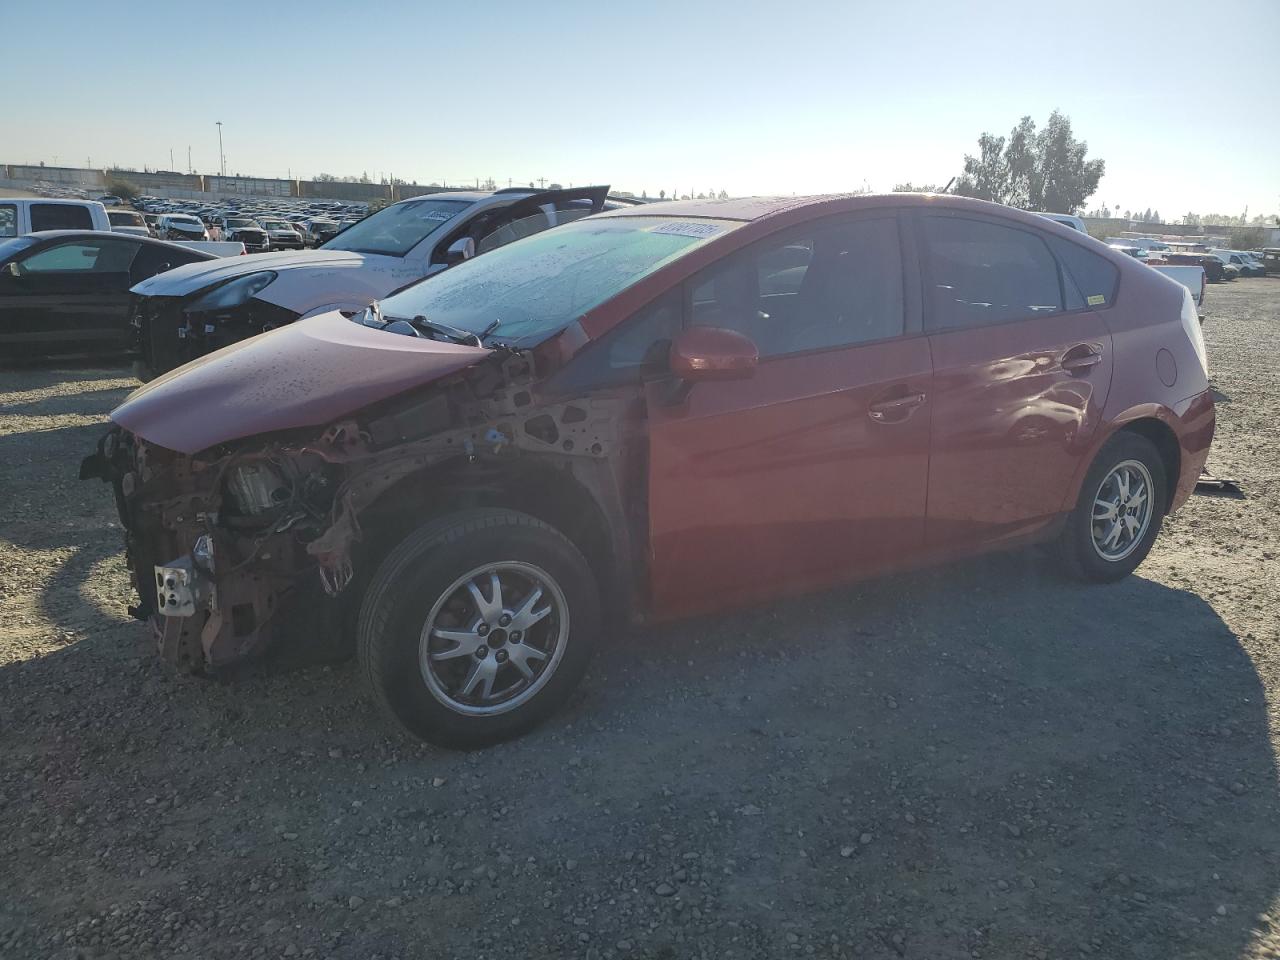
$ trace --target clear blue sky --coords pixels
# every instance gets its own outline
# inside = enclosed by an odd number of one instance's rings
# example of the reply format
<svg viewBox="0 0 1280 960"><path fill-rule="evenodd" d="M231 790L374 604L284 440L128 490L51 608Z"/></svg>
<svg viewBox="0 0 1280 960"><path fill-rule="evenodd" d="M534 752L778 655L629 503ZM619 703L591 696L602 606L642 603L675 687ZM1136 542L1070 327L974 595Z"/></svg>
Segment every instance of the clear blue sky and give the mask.
<svg viewBox="0 0 1280 960"><path fill-rule="evenodd" d="M619 0L530 4L247 0L101 2L93 0L0 1L0 33L9 38L4 54L7 95L0 106L0 161L163 167L185 169L188 144L197 171L217 171L217 120L223 120L228 170L265 175L390 174L421 182L480 178L601 182L637 192L726 190L735 195L889 189L897 181L946 183L984 130L1006 133L1024 113L1040 122L1058 107L1108 169L1090 204L1157 210L1168 220L1187 212L1280 213L1280 0L929 2L805 2Z"/></svg>

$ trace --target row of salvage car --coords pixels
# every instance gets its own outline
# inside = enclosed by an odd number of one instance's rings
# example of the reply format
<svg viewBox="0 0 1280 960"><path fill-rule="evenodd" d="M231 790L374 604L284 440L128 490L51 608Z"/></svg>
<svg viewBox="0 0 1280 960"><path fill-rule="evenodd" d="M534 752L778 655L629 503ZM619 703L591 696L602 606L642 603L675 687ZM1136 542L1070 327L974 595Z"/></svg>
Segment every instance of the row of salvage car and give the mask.
<svg viewBox="0 0 1280 960"><path fill-rule="evenodd" d="M1208 454L1215 418L1203 341L1191 293L1133 259L1045 218L978 201L915 194L626 205L596 190L425 197L388 207L317 251L178 266L137 286L144 373L163 374L124 401L80 475L110 482L124 527L138 605L164 658L194 671L217 670L289 642L355 649L374 696L411 733L445 746L474 747L522 733L554 711L580 680L597 643L636 624L716 612L976 552L1045 542L1071 574L1100 583L1125 577L1146 557L1164 516L1187 500Z"/></svg>

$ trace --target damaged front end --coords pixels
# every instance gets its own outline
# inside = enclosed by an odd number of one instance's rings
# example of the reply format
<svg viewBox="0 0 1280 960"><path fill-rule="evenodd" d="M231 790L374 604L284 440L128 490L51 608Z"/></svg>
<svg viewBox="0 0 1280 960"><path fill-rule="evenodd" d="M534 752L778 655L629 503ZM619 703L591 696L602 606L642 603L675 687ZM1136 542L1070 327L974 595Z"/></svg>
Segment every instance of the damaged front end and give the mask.
<svg viewBox="0 0 1280 960"><path fill-rule="evenodd" d="M307 607L339 592L352 575L348 558L313 553L312 546L334 524L335 494L341 482L343 467L325 458L329 450L292 449L282 443L206 456L186 456L146 442L121 428L113 427L81 468L81 478L99 477L112 483L126 536L127 560L140 601L129 612L152 625L159 650L167 660L190 669L222 665L246 658L269 643L274 618L286 607L291 621L308 618Z"/></svg>
<svg viewBox="0 0 1280 960"><path fill-rule="evenodd" d="M566 403L538 403L532 390L532 361L524 354L502 353L419 391L317 428L291 430L227 443L190 455L159 446L114 425L81 467L81 479L98 478L111 482L126 535L127 558L139 600L130 613L150 624L161 655L177 666L196 671L228 665L263 653L284 635L303 635L308 643L339 643L350 635L359 591L348 589L357 576L368 576L384 548L366 549L365 516L392 517L391 533L403 538L424 505L446 496L432 478L447 474L458 489L479 490L516 459L529 456L577 473L597 489L596 502L620 503L616 432L624 399L598 396ZM416 503L399 501L408 480ZM383 499L395 488L394 505Z"/></svg>

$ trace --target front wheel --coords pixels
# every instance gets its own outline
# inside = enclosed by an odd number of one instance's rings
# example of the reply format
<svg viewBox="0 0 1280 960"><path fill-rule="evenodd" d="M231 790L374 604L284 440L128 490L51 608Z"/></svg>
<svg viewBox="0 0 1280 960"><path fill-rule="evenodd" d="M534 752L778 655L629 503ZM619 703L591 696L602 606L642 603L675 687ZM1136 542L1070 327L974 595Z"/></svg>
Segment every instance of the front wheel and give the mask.
<svg viewBox="0 0 1280 960"><path fill-rule="evenodd" d="M1099 452L1084 481L1076 507L1069 516L1058 543L1059 558L1066 572L1079 579L1096 582L1114 582L1132 573L1147 556L1159 532L1167 502L1165 469L1158 451L1149 440L1137 434L1122 432L1112 437Z"/></svg>
<svg viewBox="0 0 1280 960"><path fill-rule="evenodd" d="M359 658L369 684L381 707L414 735L443 747L476 748L522 734L544 719L567 698L584 673L600 626L598 589L585 558L566 538L536 518L507 510L489 509L460 512L426 524L387 556L374 575L362 605L357 632Z"/></svg>

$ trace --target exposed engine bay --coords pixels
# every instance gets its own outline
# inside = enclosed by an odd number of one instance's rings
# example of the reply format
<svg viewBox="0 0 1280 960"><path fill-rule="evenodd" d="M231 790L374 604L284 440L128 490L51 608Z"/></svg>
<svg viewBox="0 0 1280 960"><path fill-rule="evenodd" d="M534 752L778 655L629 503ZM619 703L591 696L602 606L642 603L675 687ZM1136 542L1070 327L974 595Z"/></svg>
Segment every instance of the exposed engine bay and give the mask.
<svg viewBox="0 0 1280 960"><path fill-rule="evenodd" d="M628 544L617 432L630 397L601 396L556 403L538 403L531 389L534 362L528 354L500 350L484 361L442 381L321 428L245 438L189 456L153 444L115 425L81 466L81 476L111 482L126 535L127 559L140 600L130 613L151 624L160 654L176 665L195 671L227 665L262 653L284 632L340 632L353 601L351 584L379 561L378 551L360 549L369 540L368 515L376 514L393 535L406 536L436 498L484 495L498 477L517 475L536 464L589 490L617 544Z"/></svg>

